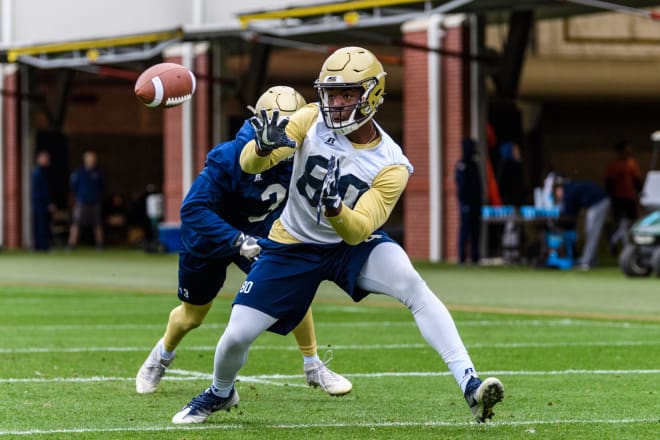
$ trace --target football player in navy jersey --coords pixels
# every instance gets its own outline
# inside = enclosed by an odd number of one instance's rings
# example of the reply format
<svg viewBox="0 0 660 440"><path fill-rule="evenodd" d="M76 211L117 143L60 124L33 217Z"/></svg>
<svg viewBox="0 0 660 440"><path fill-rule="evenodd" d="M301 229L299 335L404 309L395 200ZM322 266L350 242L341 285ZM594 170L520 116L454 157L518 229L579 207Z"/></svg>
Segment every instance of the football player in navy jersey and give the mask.
<svg viewBox="0 0 660 440"><path fill-rule="evenodd" d="M320 102L307 105L288 118L279 118L277 111L270 115L263 111L251 119L257 136L243 148L240 159L241 169L251 173L263 173L294 154L293 171L287 202L281 216L274 222L267 239L259 240L262 251L235 299L228 324L216 348L213 383L173 416L172 423L201 423L218 410L228 410L240 401L234 385L238 372L245 362L250 345L266 330L281 334L290 332L304 316L313 299L318 285L324 280L333 281L357 302L371 292L388 295L398 300L410 310L423 337L445 362L459 386L477 423L493 417L493 408L504 396L503 384L496 378L480 379L449 312L416 271L404 250L380 230L394 208L407 183L412 167L399 146L373 119L385 93L385 73L381 64L370 51L357 47L345 47L336 51L326 59L315 85Z"/></svg>
<svg viewBox="0 0 660 440"><path fill-rule="evenodd" d="M274 167L259 174L244 173L240 168L239 159L242 148L256 135L249 121L245 121L234 140L220 144L208 153L204 168L187 193L180 210L182 247L179 256L179 279L178 296L182 303L171 311L164 336L157 343L138 372L136 379L136 392L150 393L155 391L167 368L174 359L176 348L189 331L200 326L209 311L218 292L225 282L227 268L232 262L247 273L261 251L257 238L266 236L274 220L281 214L287 195L293 160L284 160ZM304 369L307 381L311 386L320 387L331 395L348 394L352 388L351 382L331 370L319 359L311 309L307 310L304 318L293 332L304 359ZM257 102L254 108L272 113L275 109L281 114L290 115L306 104L303 97L291 87L278 86L268 89Z"/></svg>

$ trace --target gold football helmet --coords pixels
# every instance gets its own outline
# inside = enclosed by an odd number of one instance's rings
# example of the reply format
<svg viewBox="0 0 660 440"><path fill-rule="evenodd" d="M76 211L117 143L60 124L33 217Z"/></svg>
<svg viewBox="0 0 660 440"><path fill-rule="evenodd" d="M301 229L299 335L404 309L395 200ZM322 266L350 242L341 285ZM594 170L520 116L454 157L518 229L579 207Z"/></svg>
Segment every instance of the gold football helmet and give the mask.
<svg viewBox="0 0 660 440"><path fill-rule="evenodd" d="M377 58L369 50L358 47L344 47L336 51L326 59L321 69L318 80L314 82L320 101L320 109L323 115L326 126L338 133L346 135L354 131L373 117L384 98L386 73ZM328 97L328 90L333 89L360 89L361 97L349 117L340 121L332 117L333 112L339 112L343 108L330 107Z"/></svg>
<svg viewBox="0 0 660 440"><path fill-rule="evenodd" d="M271 118L273 109L278 108L281 116L290 116L296 111L306 105L306 102L302 95L292 88L287 86L274 86L264 92L257 101L254 107L248 105L248 109L255 114L262 109L266 109Z"/></svg>

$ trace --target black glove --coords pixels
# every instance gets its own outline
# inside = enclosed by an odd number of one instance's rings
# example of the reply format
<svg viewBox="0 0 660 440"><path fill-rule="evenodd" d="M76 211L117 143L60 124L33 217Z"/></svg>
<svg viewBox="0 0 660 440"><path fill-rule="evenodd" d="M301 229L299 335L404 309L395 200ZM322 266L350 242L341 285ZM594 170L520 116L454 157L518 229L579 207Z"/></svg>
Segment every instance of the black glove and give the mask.
<svg viewBox="0 0 660 440"><path fill-rule="evenodd" d="M260 253L261 249L257 242L258 238L245 234L241 232L238 236L234 243L234 247L239 248L239 254L249 260L256 260Z"/></svg>
<svg viewBox="0 0 660 440"><path fill-rule="evenodd" d="M255 115L249 120L256 133L255 140L260 151L265 152L269 152L283 146L295 148L297 143L286 135L285 129L289 122L289 117L284 117L279 120L279 109L275 108L272 112L272 116L270 119L266 110L264 109L259 110L259 115Z"/></svg>

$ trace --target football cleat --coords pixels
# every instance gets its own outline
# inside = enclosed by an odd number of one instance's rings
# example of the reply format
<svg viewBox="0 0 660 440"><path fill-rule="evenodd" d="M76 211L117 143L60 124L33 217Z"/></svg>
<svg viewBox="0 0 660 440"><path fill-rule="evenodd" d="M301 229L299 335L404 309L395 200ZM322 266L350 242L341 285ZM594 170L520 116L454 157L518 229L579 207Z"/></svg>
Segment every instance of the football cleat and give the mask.
<svg viewBox="0 0 660 440"><path fill-rule="evenodd" d="M483 381L476 377L472 377L467 384L464 396L477 423L483 423L494 415L493 408L498 402L502 401L504 394L504 387L498 378L488 378Z"/></svg>
<svg viewBox="0 0 660 440"><path fill-rule="evenodd" d="M136 389L137 393L142 394L151 393L155 392L157 387L165 373L166 369L174 359L166 360L161 357L162 339L161 339L152 350L138 372L136 378Z"/></svg>
<svg viewBox="0 0 660 440"><path fill-rule="evenodd" d="M175 414L172 419L172 423L177 424L185 424L202 423L207 420L212 413L222 410L229 412L231 408L237 406L240 399L237 391L233 387L228 397L225 398L214 395L210 387L190 401L182 410Z"/></svg>
<svg viewBox="0 0 660 440"><path fill-rule="evenodd" d="M321 387L324 391L333 396L341 396L350 393L352 389L352 383L344 377L334 372L327 367L327 364L319 360L313 363L304 364L304 370L308 384L313 387Z"/></svg>

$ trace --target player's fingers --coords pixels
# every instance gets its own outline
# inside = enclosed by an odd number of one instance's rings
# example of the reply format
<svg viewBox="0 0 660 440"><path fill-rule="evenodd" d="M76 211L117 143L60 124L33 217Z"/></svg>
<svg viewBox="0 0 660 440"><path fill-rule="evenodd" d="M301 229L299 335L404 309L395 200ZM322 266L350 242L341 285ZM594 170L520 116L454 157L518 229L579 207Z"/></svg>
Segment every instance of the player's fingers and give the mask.
<svg viewBox="0 0 660 440"><path fill-rule="evenodd" d="M274 125L278 125L277 123L279 116L280 111L279 110L277 107L274 107L272 111L271 122Z"/></svg>
<svg viewBox="0 0 660 440"><path fill-rule="evenodd" d="M287 136L286 135L283 144L285 146L291 148L296 148L297 145L295 141Z"/></svg>
<svg viewBox="0 0 660 440"><path fill-rule="evenodd" d="M283 130L285 129L289 122L289 118L287 117L283 117L279 122L277 125L278 127L279 128Z"/></svg>
<svg viewBox="0 0 660 440"><path fill-rule="evenodd" d="M249 119L249 121L250 123L255 130L256 131L258 131L262 129L263 128L263 124L261 120L256 116L254 116Z"/></svg>

